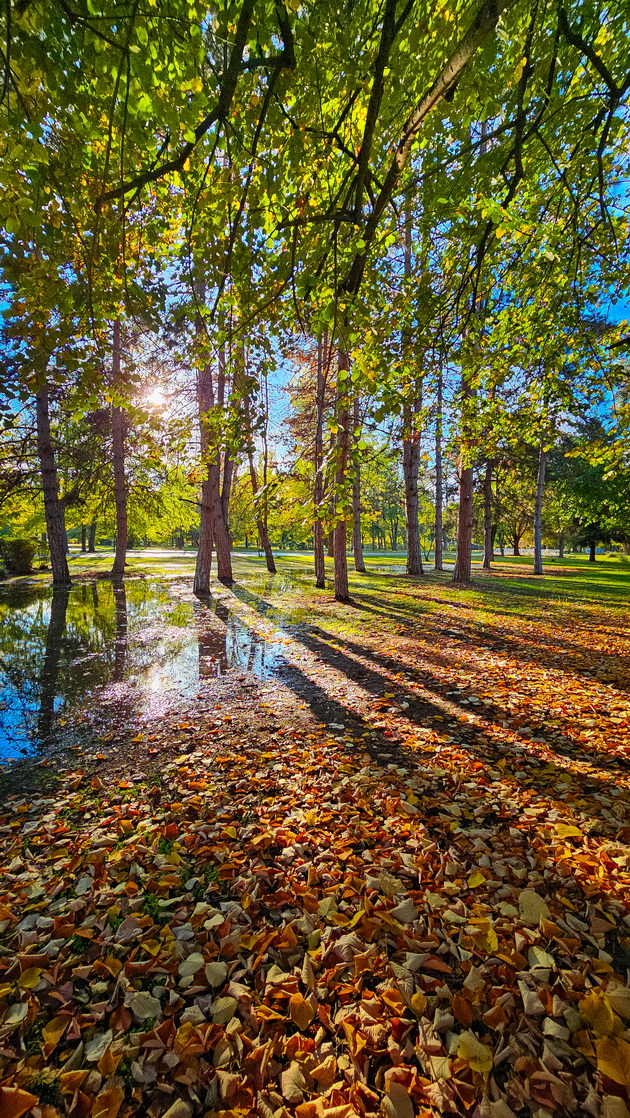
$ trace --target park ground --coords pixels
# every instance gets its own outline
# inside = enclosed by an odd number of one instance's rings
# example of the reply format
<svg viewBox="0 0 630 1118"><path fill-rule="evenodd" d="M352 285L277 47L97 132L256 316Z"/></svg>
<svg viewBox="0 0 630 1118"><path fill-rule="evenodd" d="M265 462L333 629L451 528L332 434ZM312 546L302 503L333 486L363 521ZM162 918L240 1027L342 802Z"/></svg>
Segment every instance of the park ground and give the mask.
<svg viewBox="0 0 630 1118"><path fill-rule="evenodd" d="M308 587L306 555L282 558L276 578L240 579L260 561L240 556L235 587L216 592L281 658L272 676L232 670L213 683L202 706L166 716L158 727L128 726L127 737L77 750L70 768L38 766L47 779L7 785L0 810L0 1110L1 1118L229 1115L268 1118L349 1118L380 1113L385 1118L456 1114L485 1118L581 1114L625 1118L630 1112L630 904L630 769L628 639L630 568L620 559L554 561L543 578L533 577L529 560L507 560L463 590L443 575L410 580L397 568L401 558L368 560L369 574L351 577L352 603L344 606ZM132 556L128 574L175 577L192 573L191 556ZM84 577L106 568L105 558L72 565Z"/></svg>

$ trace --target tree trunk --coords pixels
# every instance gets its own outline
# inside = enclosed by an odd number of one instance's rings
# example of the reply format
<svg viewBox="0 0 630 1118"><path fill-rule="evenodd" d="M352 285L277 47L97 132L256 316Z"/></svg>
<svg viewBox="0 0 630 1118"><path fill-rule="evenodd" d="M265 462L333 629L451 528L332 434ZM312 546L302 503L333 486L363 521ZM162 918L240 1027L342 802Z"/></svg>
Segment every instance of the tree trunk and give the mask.
<svg viewBox="0 0 630 1118"><path fill-rule="evenodd" d="M323 423L324 415L326 342L318 336L317 349L316 414L314 453L314 464L315 472L313 496L314 514L314 527L313 531L315 584L317 588L324 589L326 584L323 530L321 519L321 507L324 495L323 470Z"/></svg>
<svg viewBox="0 0 630 1118"><path fill-rule="evenodd" d="M421 405L421 388L415 381L415 360L411 377L411 384L413 395L411 402L406 402L403 409L403 472L405 499L405 512L407 539L407 573L412 576L422 575L423 571L419 537L419 508L418 485L420 454L420 439L417 427L417 418ZM404 275L406 282L410 283L412 272L412 225L411 208L408 206L405 221ZM411 339L409 328L405 326L402 331L401 338L402 358L410 359ZM392 533L392 550L397 550Z"/></svg>
<svg viewBox="0 0 630 1118"><path fill-rule="evenodd" d="M89 526L88 539L88 553L94 553L96 549L96 540L97 524L97 520L93 520Z"/></svg>
<svg viewBox="0 0 630 1118"><path fill-rule="evenodd" d="M513 556L520 556L520 551L519 547L521 535L514 535L512 540L513 548Z"/></svg>
<svg viewBox="0 0 630 1118"><path fill-rule="evenodd" d="M231 558L231 543L229 535L227 513L228 515L231 471L226 451L226 470L225 501L221 489L221 452L216 448L215 459L209 472L212 483L213 529L217 560L217 576L220 581L229 584L233 583L233 576ZM221 349L219 353L217 388L217 400L222 409L225 402L225 356Z"/></svg>
<svg viewBox="0 0 630 1118"><path fill-rule="evenodd" d="M564 532L560 531L558 538L558 545L559 557L560 559L564 558Z"/></svg>
<svg viewBox="0 0 630 1118"><path fill-rule="evenodd" d="M546 453L541 444L540 450L535 500L534 517L534 568L533 573L536 575L543 575L542 536L542 508L544 492L546 461Z"/></svg>
<svg viewBox="0 0 630 1118"><path fill-rule="evenodd" d="M350 418L348 402L348 381L349 359L346 352L340 348L338 356L338 369L340 373L346 372L345 378L338 378L337 409L337 422L338 430L336 471L335 476L337 509L333 536L334 552L334 590L336 600L343 602L349 600L346 529L345 484L346 480L350 434Z"/></svg>
<svg viewBox="0 0 630 1118"><path fill-rule="evenodd" d="M87 550L87 526L82 523L81 526L81 552L86 554Z"/></svg>
<svg viewBox="0 0 630 1118"><path fill-rule="evenodd" d="M436 410L435 447L435 516L434 533L435 537L434 548L434 570L443 571L443 480L442 457L442 419L443 397L443 380L441 363L438 372Z"/></svg>
<svg viewBox="0 0 630 1118"><path fill-rule="evenodd" d="M353 553L355 570L360 573L365 573L365 566L363 554L361 522L361 495L360 464L358 458L359 451L356 450L357 458L354 470L352 500L353 528ZM354 433L355 444L358 440L357 435L360 421L359 408L359 398L355 397L353 409Z"/></svg>
<svg viewBox="0 0 630 1118"><path fill-rule="evenodd" d="M204 472L201 488L200 517L199 536L193 585L193 592L200 595L209 594L214 536L213 523L213 496L211 476L212 465L209 460L210 450L210 436L207 415L214 403L214 392L211 363L206 361L197 373L197 405L200 435L200 455ZM196 324L196 332L198 336L204 331L203 323L199 315Z"/></svg>
<svg viewBox="0 0 630 1118"><path fill-rule="evenodd" d="M488 458L486 465L484 480L484 546L483 569L491 570L491 564L494 559L492 513L492 486L493 460Z"/></svg>
<svg viewBox="0 0 630 1118"><path fill-rule="evenodd" d="M262 513L256 502L256 498L258 491L258 482L251 444L248 448L248 457L251 486L254 499L254 504L257 510L257 517L256 521L260 542L264 551L267 569L269 573L275 574L277 570L269 540L266 512L266 507L263 507Z"/></svg>
<svg viewBox="0 0 630 1118"><path fill-rule="evenodd" d="M596 562L596 542L591 542L589 546L589 562Z"/></svg>
<svg viewBox="0 0 630 1118"><path fill-rule="evenodd" d="M119 579L124 576L127 545L127 494L125 474L125 422L123 409L116 405L112 409L112 439L114 488L116 515L116 540L114 561L111 573L113 578ZM114 392L119 392L121 388L121 361L120 320L116 319L113 326L112 381Z"/></svg>
<svg viewBox="0 0 630 1118"><path fill-rule="evenodd" d="M457 542L457 554L453 577L453 582L460 583L468 583L471 578L471 558L472 536L474 522L473 507L474 473L472 466L464 466L460 457L459 472L459 504Z"/></svg>
<svg viewBox="0 0 630 1118"><path fill-rule="evenodd" d="M45 515L53 580L56 585L68 585L71 580L66 555L66 534L63 502L59 498L57 469L51 435L48 390L45 380L36 395L37 444L41 473Z"/></svg>
<svg viewBox="0 0 630 1118"><path fill-rule="evenodd" d="M327 554L329 558L334 558L334 528L329 531L327 541Z"/></svg>
<svg viewBox="0 0 630 1118"><path fill-rule="evenodd" d="M407 575L418 576L424 574L423 569L419 533L419 499L418 486L420 455L420 442L419 433L416 428L416 419L420 406L420 399L415 399L413 403L405 405L403 415L403 470L405 501L405 518L407 538ZM393 550L397 549L393 543Z"/></svg>

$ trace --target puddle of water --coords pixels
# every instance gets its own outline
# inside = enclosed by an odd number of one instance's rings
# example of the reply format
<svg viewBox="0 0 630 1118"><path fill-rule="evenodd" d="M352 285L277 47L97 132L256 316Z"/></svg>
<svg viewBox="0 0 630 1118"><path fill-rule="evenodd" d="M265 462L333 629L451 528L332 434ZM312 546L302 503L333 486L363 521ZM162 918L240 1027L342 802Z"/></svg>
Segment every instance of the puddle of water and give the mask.
<svg viewBox="0 0 630 1118"><path fill-rule="evenodd" d="M134 718L155 718L202 691L205 684L232 669L251 672L263 678L273 673L283 656L280 645L262 638L216 595L200 602L191 594L190 581L130 579L116 586L106 579L74 584L71 588L11 587L0 589L0 760L13 759L59 740L75 717L84 719L92 712L107 720L129 725Z"/></svg>
<svg viewBox="0 0 630 1118"><path fill-rule="evenodd" d="M406 566L402 564L391 564L387 565L378 565L370 566L368 573L374 572L390 574L391 573L406 573Z"/></svg>

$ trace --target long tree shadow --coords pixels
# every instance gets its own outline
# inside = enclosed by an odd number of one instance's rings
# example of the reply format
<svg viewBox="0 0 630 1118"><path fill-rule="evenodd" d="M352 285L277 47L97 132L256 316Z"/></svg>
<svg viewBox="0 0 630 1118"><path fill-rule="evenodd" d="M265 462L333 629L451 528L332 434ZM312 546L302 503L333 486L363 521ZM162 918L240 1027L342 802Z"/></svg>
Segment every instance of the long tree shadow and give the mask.
<svg viewBox="0 0 630 1118"><path fill-rule="evenodd" d="M451 684L443 682L424 666L424 661L431 658L422 650L423 668L418 669L388 653L375 653L368 647L352 642L349 638L319 630L319 634L324 642L331 640L342 645L355 656L366 659L392 673L404 675L424 688L444 697L453 705L460 706L466 698L465 694L454 695ZM630 773L630 759L619 755L609 755L597 750L588 751L584 749L583 744L554 727L551 732L547 723L534 713L528 715L527 723L544 735L546 743L557 752L581 763L596 764L602 769ZM486 699L478 713L485 720L492 720L496 725L506 718L507 710ZM488 731L486 727L478 727L470 732L485 735ZM448 657L442 656L442 664L448 664ZM310 632L314 634L318 631L311 625ZM395 687L402 691L398 680Z"/></svg>
<svg viewBox="0 0 630 1118"><path fill-rule="evenodd" d="M560 641L557 631L547 637L538 631L529 641L512 628L508 630L487 624L472 623L464 617L456 619L461 641L471 647L506 654L513 658L517 652L520 659L534 661L537 665L591 677L593 672L592 651L589 646L569 640L564 636ZM360 600L362 607L381 616L395 619L407 626L413 621L426 631L447 634L454 632L441 621L433 623L425 618L417 618L411 610L406 616L391 612L368 594L362 594ZM618 652L598 650L597 656L604 668L605 682L614 684L619 690L630 691L630 678ZM539 619L521 617L516 620L539 623Z"/></svg>
<svg viewBox="0 0 630 1118"><path fill-rule="evenodd" d="M536 756L528 758L501 735L501 729L496 725L504 714L496 707L484 707L482 726L471 725L467 720L471 712L460 708L457 715L451 715L450 722L457 724L458 744L489 768L513 756L518 767L512 777L517 786L524 782L516 775L526 763L534 768L527 773L527 788L549 798L554 777L566 779L568 770L565 766ZM376 698L382 699L385 689L392 687L392 681L376 668L410 674L409 665L393 657L376 655L360 645L314 626L286 627L293 637L322 662ZM289 664L286 680L283 667L280 677L317 713L337 710L336 720L357 718L356 713L334 700L321 688L300 672L300 690L296 690L295 668ZM442 724L449 719L442 704L427 698L420 698L400 681L396 681L397 696L408 704L403 717L423 728L437 721ZM596 754L596 763L590 756L576 755L576 744L567 737L564 742L567 758L619 772L628 769L626 758L606 758ZM585 774L571 770L570 777L592 792L596 790L610 795L612 781L592 772ZM272 607L239 586L233 592L259 613L267 615ZM599 805L586 800L582 809L598 819L600 810ZM427 689L427 674L416 669L420 683ZM372 661L371 666L358 663L349 653ZM312 701L314 691L318 694L317 710ZM537 772L544 768L544 779L537 779ZM342 644L347 651L331 646L330 641L334 641L336 646ZM437 691L436 681L431 677L430 681Z"/></svg>

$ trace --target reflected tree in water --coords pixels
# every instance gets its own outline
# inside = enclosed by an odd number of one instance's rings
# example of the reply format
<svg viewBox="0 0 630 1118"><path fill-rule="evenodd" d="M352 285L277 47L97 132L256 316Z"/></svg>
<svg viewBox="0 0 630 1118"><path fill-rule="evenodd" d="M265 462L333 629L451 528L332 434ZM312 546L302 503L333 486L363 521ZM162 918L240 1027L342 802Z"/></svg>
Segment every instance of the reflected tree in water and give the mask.
<svg viewBox="0 0 630 1118"><path fill-rule="evenodd" d="M118 580L113 582L116 628L114 642L114 664L112 678L113 682L121 682L124 677L127 656L128 642L128 620L126 591L124 581Z"/></svg>
<svg viewBox="0 0 630 1118"><path fill-rule="evenodd" d="M58 680L63 647L63 642L70 592L70 585L56 585L53 590L50 614L41 675L41 687L40 702L37 720L37 736L40 742L46 740L50 735L53 726L55 711L55 704L58 692Z"/></svg>

